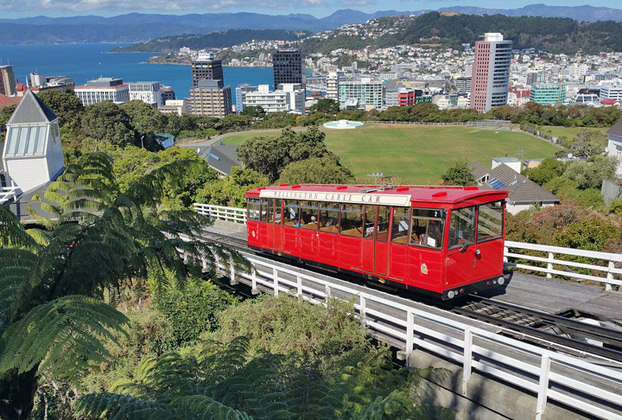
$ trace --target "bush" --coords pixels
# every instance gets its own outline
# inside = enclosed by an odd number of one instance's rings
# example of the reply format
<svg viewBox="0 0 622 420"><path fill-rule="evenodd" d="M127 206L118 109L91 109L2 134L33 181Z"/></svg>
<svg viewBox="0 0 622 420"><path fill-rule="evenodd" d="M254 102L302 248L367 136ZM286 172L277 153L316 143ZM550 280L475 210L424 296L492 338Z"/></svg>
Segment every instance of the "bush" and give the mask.
<svg viewBox="0 0 622 420"><path fill-rule="evenodd" d="M221 290L214 283L196 280L187 285L185 290L170 289L157 294L154 301L156 307L164 316L168 322L171 330L170 340L166 343L168 347L174 348L197 341L202 333L207 331L211 332L216 330L218 326L217 314L236 303L239 299Z"/></svg>

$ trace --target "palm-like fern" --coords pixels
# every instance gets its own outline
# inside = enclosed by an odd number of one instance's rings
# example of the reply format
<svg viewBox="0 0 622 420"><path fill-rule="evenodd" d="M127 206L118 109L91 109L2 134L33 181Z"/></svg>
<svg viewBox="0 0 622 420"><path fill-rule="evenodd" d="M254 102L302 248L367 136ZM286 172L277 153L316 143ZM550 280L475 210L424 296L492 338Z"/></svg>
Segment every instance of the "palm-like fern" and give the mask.
<svg viewBox="0 0 622 420"><path fill-rule="evenodd" d="M194 234L208 221L196 214L185 210L167 211L161 204L163 186L185 166L185 162L174 162L143 177L123 195L117 190L110 158L102 152L83 156L75 165L70 165L62 176L48 187L41 207L47 216L37 215L37 222L46 229L25 231L13 215L0 207L0 346L0 418L27 416L31 409L38 376L44 369L67 375L76 373L88 366L88 360L101 360L108 355L99 340L110 335L109 331L122 328L126 318L95 298L102 297L106 289L118 287L127 279L144 278L150 266L174 274L180 285L202 256L227 255L226 251L214 248L194 240ZM180 233L186 234L186 240L181 240ZM184 262L184 254L191 256Z"/></svg>

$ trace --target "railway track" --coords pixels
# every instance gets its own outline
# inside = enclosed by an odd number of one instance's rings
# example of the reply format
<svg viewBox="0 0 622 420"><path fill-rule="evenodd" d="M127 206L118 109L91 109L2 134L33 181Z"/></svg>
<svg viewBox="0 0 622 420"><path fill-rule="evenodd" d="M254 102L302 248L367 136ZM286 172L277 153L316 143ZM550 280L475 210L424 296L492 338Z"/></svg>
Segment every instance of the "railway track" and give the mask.
<svg viewBox="0 0 622 420"><path fill-rule="evenodd" d="M573 311L559 315L543 312L528 308L475 295L470 295L462 301L444 302L423 299L426 303L463 316L500 327L500 333L553 350L561 351L581 357L598 356L611 360L622 362L622 330L606 326L597 325L569 317L578 315ZM244 240L214 232L204 231L202 237L240 251L253 253ZM369 282L366 284L380 290L386 291L387 287L376 282ZM418 299L411 293L406 293L406 297Z"/></svg>

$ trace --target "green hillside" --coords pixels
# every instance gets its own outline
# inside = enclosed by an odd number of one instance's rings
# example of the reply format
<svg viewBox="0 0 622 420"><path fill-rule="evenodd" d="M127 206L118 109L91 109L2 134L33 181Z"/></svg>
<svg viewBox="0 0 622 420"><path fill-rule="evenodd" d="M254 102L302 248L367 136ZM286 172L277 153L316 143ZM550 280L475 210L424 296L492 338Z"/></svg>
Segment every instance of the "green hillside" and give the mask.
<svg viewBox="0 0 622 420"><path fill-rule="evenodd" d="M417 184L435 184L440 182L441 174L457 160L478 161L485 165L490 165L492 157L512 156L524 159L535 159L553 156L558 147L521 132L514 132L485 130L469 127L440 127L393 125L385 126L372 125L353 130L325 130L327 147L333 152L338 155L342 163L358 177L379 172L401 178L402 183ZM256 133L242 133L223 138L225 144L241 144L248 138L260 135ZM278 136L278 133L265 133L264 136Z"/></svg>

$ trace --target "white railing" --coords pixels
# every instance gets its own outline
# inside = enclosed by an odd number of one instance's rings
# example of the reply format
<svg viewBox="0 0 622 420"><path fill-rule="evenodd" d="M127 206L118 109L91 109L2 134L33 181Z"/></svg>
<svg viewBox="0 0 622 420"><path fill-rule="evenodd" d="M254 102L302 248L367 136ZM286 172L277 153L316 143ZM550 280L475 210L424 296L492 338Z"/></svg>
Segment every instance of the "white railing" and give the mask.
<svg viewBox="0 0 622 420"><path fill-rule="evenodd" d="M446 313L378 291L372 292L361 287L297 268L283 266L273 261L249 254L243 254L251 264L250 272L236 271L232 264L221 264L220 268L236 285L238 281L249 285L255 293L260 290L269 291L276 296L287 293L315 304L324 304L329 297L337 296L341 299L352 302L361 321L373 335L384 341L403 349L407 358L417 348L450 360L462 367L462 381L459 392L468 397L470 390L469 385L472 372L476 371L538 396L535 405L535 419L540 419L544 412L548 401L555 401L580 412L606 419L622 419L622 397L619 392L622 387L622 364L614 362L594 363L536 346L475 326L474 322L456 315L451 317Z"/></svg>
<svg viewBox="0 0 622 420"><path fill-rule="evenodd" d="M622 274L622 269L615 267L622 263L622 255L618 254L575 249L510 241L505 241L505 250L504 254L506 261L526 260L540 263L540 265L528 264L522 262L516 263L516 267L546 274L549 279L554 275L567 277L576 280L590 280L605 284L606 290L610 291L614 285L622 286L620 278ZM587 258L593 261L589 263L569 261L555 257L560 255ZM528 251L537 251L547 253L547 257L529 255L525 253L516 252L517 250ZM573 272L572 267L590 271L591 274Z"/></svg>
<svg viewBox="0 0 622 420"><path fill-rule="evenodd" d="M22 192L20 188L15 186L11 187L4 187L0 188L0 204L3 204L8 202L12 200L14 201Z"/></svg>
<svg viewBox="0 0 622 420"><path fill-rule="evenodd" d="M525 260L540 264L527 264L523 262L515 263L518 268L544 273L550 279L553 275L566 277L577 281L590 280L604 284L607 291L611 291L614 286L622 286L622 259L621 254L590 251L545 245L541 245L510 241L506 241L504 257L507 262L513 263L518 260ZM196 211L204 215L236 223L246 223L246 209L238 208L201 204L193 204ZM570 256L590 258L590 263L569 261L559 256L566 257ZM546 253L546 257L529 255L525 251L538 251ZM584 272L571 271L574 268L582 269ZM584 271L589 270L589 274Z"/></svg>
<svg viewBox="0 0 622 420"><path fill-rule="evenodd" d="M195 203L193 208L200 214L214 218L236 223L246 223L246 209L214 205L207 204Z"/></svg>

